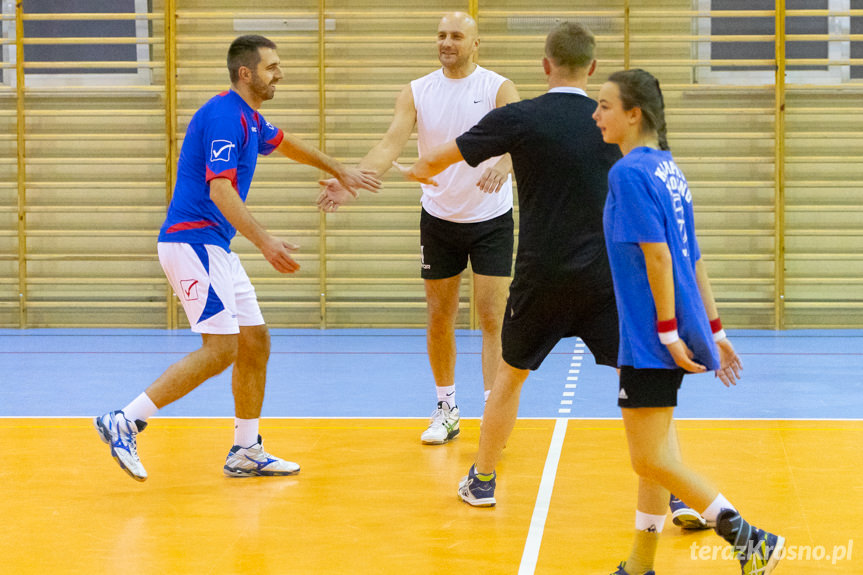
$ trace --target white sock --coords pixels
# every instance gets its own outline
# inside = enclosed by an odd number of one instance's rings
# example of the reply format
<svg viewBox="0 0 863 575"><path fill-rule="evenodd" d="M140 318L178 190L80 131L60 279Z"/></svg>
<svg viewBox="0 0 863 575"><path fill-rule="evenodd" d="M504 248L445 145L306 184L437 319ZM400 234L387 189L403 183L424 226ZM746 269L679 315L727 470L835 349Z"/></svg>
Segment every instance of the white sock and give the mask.
<svg viewBox="0 0 863 575"><path fill-rule="evenodd" d="M138 420L145 421L159 410L146 393L142 393L137 397L122 410L126 418L134 422Z"/></svg>
<svg viewBox="0 0 863 575"><path fill-rule="evenodd" d="M259 419L241 419L235 417L235 423L234 444L244 448L250 447L258 442L259 426Z"/></svg>
<svg viewBox="0 0 863 575"><path fill-rule="evenodd" d="M656 534L660 534L664 527L666 515L654 515L646 513L636 510L635 529L638 531L655 532Z"/></svg>
<svg viewBox="0 0 863 575"><path fill-rule="evenodd" d="M450 386L436 386L436 390L438 402L446 402L452 410L456 406L455 395L455 385Z"/></svg>
<svg viewBox="0 0 863 575"><path fill-rule="evenodd" d="M704 512L701 513L703 518L710 523L715 524L719 513L724 509L728 509L736 511L736 508L720 493Z"/></svg>

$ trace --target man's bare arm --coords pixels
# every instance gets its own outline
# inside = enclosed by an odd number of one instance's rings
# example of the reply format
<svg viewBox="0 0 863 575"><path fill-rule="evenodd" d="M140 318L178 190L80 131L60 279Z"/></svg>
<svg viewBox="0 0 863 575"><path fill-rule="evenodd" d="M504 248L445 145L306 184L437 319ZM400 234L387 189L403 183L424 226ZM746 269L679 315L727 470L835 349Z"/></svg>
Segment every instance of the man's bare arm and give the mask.
<svg viewBox="0 0 863 575"><path fill-rule="evenodd" d="M224 178L216 178L210 181L210 197L227 221L259 249L270 264L278 271L282 273L292 273L298 270L300 266L290 255L299 248L270 234L252 215L229 180Z"/></svg>
<svg viewBox="0 0 863 575"><path fill-rule="evenodd" d="M332 174L346 189L356 196L356 189L365 189L375 192L381 187L381 181L372 171L346 167L336 160L290 133L284 132L284 137L276 150L285 156L300 163L318 168Z"/></svg>
<svg viewBox="0 0 863 575"><path fill-rule="evenodd" d="M392 167L392 162L397 159L412 133L417 119L417 114L410 85L406 85L397 97L392 122L383 137L366 155L359 163L360 168L374 171L380 177Z"/></svg>

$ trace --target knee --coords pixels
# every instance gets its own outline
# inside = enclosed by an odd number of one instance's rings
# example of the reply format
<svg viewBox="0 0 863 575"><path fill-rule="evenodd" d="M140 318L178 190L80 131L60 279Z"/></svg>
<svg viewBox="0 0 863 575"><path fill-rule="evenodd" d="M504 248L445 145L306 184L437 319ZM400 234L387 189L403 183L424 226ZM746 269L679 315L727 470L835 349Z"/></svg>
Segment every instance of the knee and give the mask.
<svg viewBox="0 0 863 575"><path fill-rule="evenodd" d="M448 332L454 330L457 313L457 304L453 310L446 306L433 305L429 302L428 311L428 330L435 333Z"/></svg>
<svg viewBox="0 0 863 575"><path fill-rule="evenodd" d="M495 310L493 311L489 311L481 312L478 317L481 331L485 334L492 335L498 335L501 331L503 320L503 311Z"/></svg>
<svg viewBox="0 0 863 575"><path fill-rule="evenodd" d="M241 333L238 355L241 355L244 361L263 363L267 362L270 354L271 342L268 330L265 326L259 329L251 329Z"/></svg>
<svg viewBox="0 0 863 575"><path fill-rule="evenodd" d="M219 372L223 371L235 362L238 354L238 347L237 338L233 336L218 336L215 338L208 338L204 344L204 349L208 351L212 362Z"/></svg>
<svg viewBox="0 0 863 575"><path fill-rule="evenodd" d="M662 479L667 475L668 468L662 456L652 454L648 455L644 454L631 454L631 460L632 468L638 476L656 481L660 483Z"/></svg>

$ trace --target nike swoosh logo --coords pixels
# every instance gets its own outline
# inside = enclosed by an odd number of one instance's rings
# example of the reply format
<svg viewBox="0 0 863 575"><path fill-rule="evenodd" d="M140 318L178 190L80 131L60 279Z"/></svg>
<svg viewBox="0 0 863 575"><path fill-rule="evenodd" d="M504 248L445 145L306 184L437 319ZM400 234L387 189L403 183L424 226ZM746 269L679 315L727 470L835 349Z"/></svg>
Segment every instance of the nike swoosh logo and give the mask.
<svg viewBox="0 0 863 575"><path fill-rule="evenodd" d="M483 100L474 100L473 104L474 103L479 103Z"/></svg>

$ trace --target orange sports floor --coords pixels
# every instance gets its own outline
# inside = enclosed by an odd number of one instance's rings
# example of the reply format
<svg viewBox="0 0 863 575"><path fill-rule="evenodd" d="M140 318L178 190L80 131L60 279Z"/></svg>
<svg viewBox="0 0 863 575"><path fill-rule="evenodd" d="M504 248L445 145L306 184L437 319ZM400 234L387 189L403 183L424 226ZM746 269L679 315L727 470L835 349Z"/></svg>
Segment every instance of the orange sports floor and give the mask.
<svg viewBox="0 0 863 575"><path fill-rule="evenodd" d="M7 574L412 574L510 574L521 573L608 575L628 552L633 524L636 478L630 469L620 420L569 420L541 538L535 569L522 563L555 419L520 420L498 469L497 508L476 510L458 501L454 489L474 457L478 439L478 421L463 419L460 439L443 446L423 446L417 440L427 421L419 419L266 419L261 423L269 451L303 465L297 477L228 479L220 472L232 435L231 420L155 418L139 440L139 452L151 478L138 484L119 469L87 418L0 418L0 514L0 573ZM751 523L786 536L789 553L775 572L780 575L863 574L863 421L800 421L690 420L677 423L685 459L713 480ZM735 562L721 557L726 544L711 531L686 533L667 522L655 566L658 575L740 573Z"/></svg>

